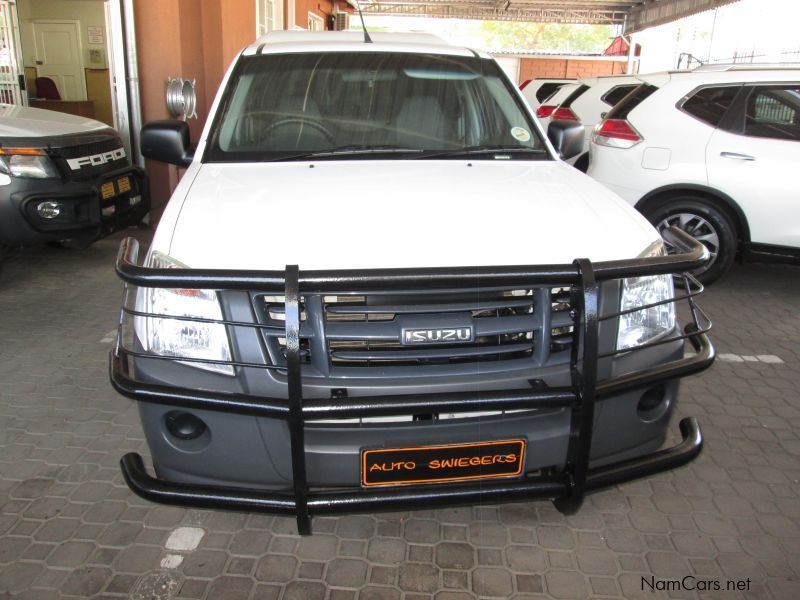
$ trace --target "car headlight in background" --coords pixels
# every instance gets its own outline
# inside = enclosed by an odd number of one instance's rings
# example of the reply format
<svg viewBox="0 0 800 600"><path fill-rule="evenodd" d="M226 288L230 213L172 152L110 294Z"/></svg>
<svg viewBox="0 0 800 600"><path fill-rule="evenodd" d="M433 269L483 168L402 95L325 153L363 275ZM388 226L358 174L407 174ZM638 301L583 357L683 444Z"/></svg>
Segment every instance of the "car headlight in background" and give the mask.
<svg viewBox="0 0 800 600"><path fill-rule="evenodd" d="M135 322L135 332L146 351L165 356L191 358L226 362L232 360L225 324L152 317L136 317ZM216 290L154 288L140 288L137 298L137 309L142 312L222 321L222 312ZM153 268L186 268L186 266L166 255L154 251L148 265ZM186 361L186 365L234 376L233 365L227 364Z"/></svg>
<svg viewBox="0 0 800 600"><path fill-rule="evenodd" d="M42 149L30 148L6 148L0 150L0 172L14 177L43 179L60 178L60 174L52 161Z"/></svg>
<svg viewBox="0 0 800 600"><path fill-rule="evenodd" d="M624 350L650 342L672 330L676 322L674 302L666 303L619 316L619 325L617 341L617 350ZM675 298L672 275L659 275L624 279L621 284L620 311L625 311ZM659 242L642 254L642 257L664 255L664 243Z"/></svg>

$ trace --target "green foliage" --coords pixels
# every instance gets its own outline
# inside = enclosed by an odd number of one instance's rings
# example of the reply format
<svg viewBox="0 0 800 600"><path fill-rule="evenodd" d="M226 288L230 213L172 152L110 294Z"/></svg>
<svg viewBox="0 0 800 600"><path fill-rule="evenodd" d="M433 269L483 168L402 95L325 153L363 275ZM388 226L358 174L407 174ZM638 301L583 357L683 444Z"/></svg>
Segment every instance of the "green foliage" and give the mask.
<svg viewBox="0 0 800 600"><path fill-rule="evenodd" d="M485 21L479 26L479 32L485 39L486 47L494 49L509 49L518 48L555 51L564 51L601 52L612 42L614 31L612 25L587 25L519 22Z"/></svg>

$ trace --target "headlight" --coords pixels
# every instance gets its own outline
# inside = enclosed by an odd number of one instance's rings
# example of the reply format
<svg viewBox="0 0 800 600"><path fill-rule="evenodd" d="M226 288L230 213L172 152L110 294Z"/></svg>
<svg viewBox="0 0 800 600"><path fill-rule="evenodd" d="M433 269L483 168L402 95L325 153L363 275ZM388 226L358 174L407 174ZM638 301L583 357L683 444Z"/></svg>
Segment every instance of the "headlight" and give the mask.
<svg viewBox="0 0 800 600"><path fill-rule="evenodd" d="M43 150L31 148L9 148L3 150L0 159L0 172L16 177L44 179L51 178L60 178L60 174L51 160Z"/></svg>
<svg viewBox="0 0 800 600"><path fill-rule="evenodd" d="M164 318L140 317L135 320L135 330L140 341L148 352L166 356L192 358L225 362L232 360L225 324ZM212 290L154 288L140 288L137 300L138 310L149 313L215 320L223 319L217 292ZM155 252L150 257L149 266L156 268L186 268L183 264L161 253ZM209 363L186 361L186 365L234 376L233 366L229 364Z"/></svg>
<svg viewBox="0 0 800 600"><path fill-rule="evenodd" d="M674 301L626 314L620 316L617 343L617 350L625 350L652 341L672 330L676 323ZM674 298L673 278L669 275L660 275L626 279L622 280L620 311L625 311ZM656 246L645 252L642 256L659 256L664 254L663 243L659 242Z"/></svg>

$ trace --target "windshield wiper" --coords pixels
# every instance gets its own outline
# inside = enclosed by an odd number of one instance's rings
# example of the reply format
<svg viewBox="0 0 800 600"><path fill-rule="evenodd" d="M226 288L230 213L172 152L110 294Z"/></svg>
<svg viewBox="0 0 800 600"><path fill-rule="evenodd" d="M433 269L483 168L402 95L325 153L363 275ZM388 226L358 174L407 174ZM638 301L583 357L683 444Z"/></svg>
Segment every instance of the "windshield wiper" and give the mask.
<svg viewBox="0 0 800 600"><path fill-rule="evenodd" d="M400 147L389 145L350 145L338 147L328 151L314 152L311 157L320 157L344 155L370 154L391 153L420 153L424 150L417 148Z"/></svg>
<svg viewBox="0 0 800 600"><path fill-rule="evenodd" d="M482 146L476 146L466 147L449 151L436 152L417 157L420 159L426 159L448 157L483 155L529 154L538 155L546 155L545 149L518 147L512 147L496 145L484 145Z"/></svg>
<svg viewBox="0 0 800 600"><path fill-rule="evenodd" d="M300 160L314 158L321 158L341 156L349 156L369 154L416 154L424 151L418 148L412 148L398 147L390 145L347 145L325 150L280 157L273 159L269 162Z"/></svg>

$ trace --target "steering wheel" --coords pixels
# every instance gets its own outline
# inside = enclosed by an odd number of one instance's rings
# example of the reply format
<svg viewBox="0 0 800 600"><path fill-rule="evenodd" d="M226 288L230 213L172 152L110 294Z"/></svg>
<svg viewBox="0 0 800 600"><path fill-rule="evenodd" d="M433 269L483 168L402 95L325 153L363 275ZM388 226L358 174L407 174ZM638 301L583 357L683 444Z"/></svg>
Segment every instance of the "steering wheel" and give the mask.
<svg viewBox="0 0 800 600"><path fill-rule="evenodd" d="M334 139L332 134L329 129L320 122L316 120L311 120L306 118L294 117L290 117L286 118L280 119L269 126L263 131L263 135L267 135L277 128L293 125L308 126L322 134L331 145L334 145Z"/></svg>

